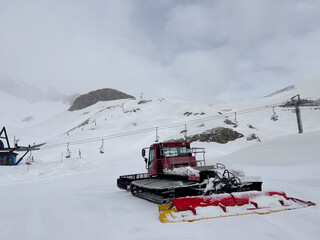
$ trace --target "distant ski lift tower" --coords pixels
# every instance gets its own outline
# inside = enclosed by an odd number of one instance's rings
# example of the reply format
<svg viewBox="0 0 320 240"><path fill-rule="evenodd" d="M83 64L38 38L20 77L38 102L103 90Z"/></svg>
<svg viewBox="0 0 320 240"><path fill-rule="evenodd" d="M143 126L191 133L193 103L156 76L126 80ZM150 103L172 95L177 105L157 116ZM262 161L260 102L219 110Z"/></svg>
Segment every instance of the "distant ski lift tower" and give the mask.
<svg viewBox="0 0 320 240"><path fill-rule="evenodd" d="M291 98L291 100L295 105L295 109L297 120L299 134L302 133L303 133L302 121L301 117L300 106L301 101L300 98L300 94L297 95Z"/></svg>
<svg viewBox="0 0 320 240"><path fill-rule="evenodd" d="M158 128L157 126L156 129L156 137L155 142L158 142L159 141Z"/></svg>

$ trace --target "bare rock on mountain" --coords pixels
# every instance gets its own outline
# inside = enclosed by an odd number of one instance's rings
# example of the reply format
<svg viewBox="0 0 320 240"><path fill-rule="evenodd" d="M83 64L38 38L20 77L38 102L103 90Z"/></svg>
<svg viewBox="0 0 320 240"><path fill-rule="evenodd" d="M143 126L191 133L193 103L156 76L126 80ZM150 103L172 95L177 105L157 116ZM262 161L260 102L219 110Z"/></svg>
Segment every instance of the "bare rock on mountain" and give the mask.
<svg viewBox="0 0 320 240"><path fill-rule="evenodd" d="M199 141L200 142L215 142L223 144L227 143L227 142L236 140L236 139L244 137L244 135L243 134L233 130L229 128L219 127L211 129L210 129L206 131L199 134L192 135L187 137L187 140L191 142ZM177 141L184 141L183 137L178 139L173 139L168 141L168 142ZM180 132L184 134L184 131Z"/></svg>
<svg viewBox="0 0 320 240"><path fill-rule="evenodd" d="M215 142L219 143L224 144L230 141L233 141L244 136L243 134L233 130L229 128L219 127L211 129L199 134L193 135L189 137L188 138L190 142L198 141L203 142Z"/></svg>
<svg viewBox="0 0 320 240"><path fill-rule="evenodd" d="M101 89L94 91L92 91L86 94L81 95L77 98L75 100L72 105L67 111L71 111L80 110L90 106L100 101L109 101L123 99L136 99L132 96L124 93L114 89L106 88L105 89Z"/></svg>

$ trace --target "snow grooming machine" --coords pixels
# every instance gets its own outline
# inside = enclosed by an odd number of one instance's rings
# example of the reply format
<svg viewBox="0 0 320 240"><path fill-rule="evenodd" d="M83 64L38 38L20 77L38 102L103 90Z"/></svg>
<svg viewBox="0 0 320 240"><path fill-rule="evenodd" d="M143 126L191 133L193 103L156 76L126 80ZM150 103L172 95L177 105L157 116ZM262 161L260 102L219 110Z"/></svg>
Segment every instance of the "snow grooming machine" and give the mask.
<svg viewBox="0 0 320 240"><path fill-rule="evenodd" d="M117 184L120 189L130 190L133 195L155 203L160 204L159 209L159 219L163 222L193 221L201 219L257 213L263 214L272 212L298 208L314 205L313 203L287 197L284 193L274 192L261 192L262 182L260 177L249 177L244 175L243 171L229 170L222 164L206 165L204 148L191 148L189 142L166 142L162 143L156 143L147 148L142 148L142 155L145 161L148 173L133 174L120 176L117 180ZM201 160L195 159L198 154L203 155ZM148 157L145 156L148 150Z"/></svg>

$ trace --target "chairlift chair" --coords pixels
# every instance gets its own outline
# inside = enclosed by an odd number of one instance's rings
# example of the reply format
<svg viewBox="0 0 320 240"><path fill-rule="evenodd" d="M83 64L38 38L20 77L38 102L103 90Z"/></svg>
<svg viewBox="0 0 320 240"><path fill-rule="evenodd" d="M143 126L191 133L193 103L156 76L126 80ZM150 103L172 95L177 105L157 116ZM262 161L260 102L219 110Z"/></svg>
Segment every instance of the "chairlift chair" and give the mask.
<svg viewBox="0 0 320 240"><path fill-rule="evenodd" d="M102 144L99 150L102 155L104 152L104 142L102 138Z"/></svg>
<svg viewBox="0 0 320 240"><path fill-rule="evenodd" d="M273 107L273 114L271 118L272 119L270 120L277 121L279 117L276 113L275 111L275 107Z"/></svg>
<svg viewBox="0 0 320 240"><path fill-rule="evenodd" d="M31 165L31 156L28 156L26 161L26 165Z"/></svg>
<svg viewBox="0 0 320 240"><path fill-rule="evenodd" d="M70 158L71 156L71 151L69 149L69 142L67 145L67 149L66 153L65 158Z"/></svg>

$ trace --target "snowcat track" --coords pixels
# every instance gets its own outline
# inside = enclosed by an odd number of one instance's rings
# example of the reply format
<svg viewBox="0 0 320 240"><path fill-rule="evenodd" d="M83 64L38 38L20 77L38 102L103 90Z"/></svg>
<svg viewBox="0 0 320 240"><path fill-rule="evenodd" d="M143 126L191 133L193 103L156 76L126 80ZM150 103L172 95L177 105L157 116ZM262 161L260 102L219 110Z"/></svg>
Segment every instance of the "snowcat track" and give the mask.
<svg viewBox="0 0 320 240"><path fill-rule="evenodd" d="M140 180L149 178L147 173L140 173L138 174L134 174L124 175L120 176L117 180L117 186L121 189L125 190L129 190L130 188L131 183L136 180Z"/></svg>
<svg viewBox="0 0 320 240"><path fill-rule="evenodd" d="M150 179L145 179L132 182L130 188L131 192L133 195L157 204L162 204L170 202L172 198L186 196L190 192L193 186L196 190L199 184L195 182L190 181L174 180L168 179L148 178Z"/></svg>
<svg viewBox="0 0 320 240"><path fill-rule="evenodd" d="M132 181L129 188L132 194L133 195L157 204L165 204L170 202L172 198L177 198L189 196L193 196L202 195L204 190L202 183L180 179L154 178L147 178L134 181ZM230 192L239 192L256 190L257 191L261 191L261 186L262 182L248 182L241 184L241 188L229 189Z"/></svg>
<svg viewBox="0 0 320 240"><path fill-rule="evenodd" d="M135 196L143 199L160 205L161 204L165 204L169 202L171 200L167 200L162 197L162 196L149 192L133 192L135 193L131 193Z"/></svg>

